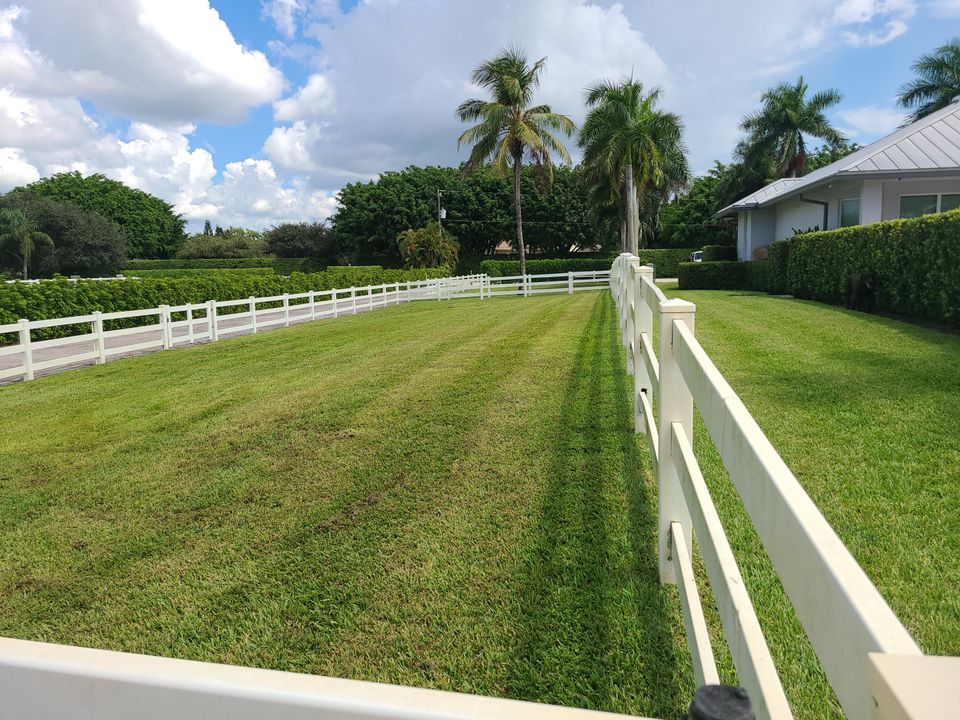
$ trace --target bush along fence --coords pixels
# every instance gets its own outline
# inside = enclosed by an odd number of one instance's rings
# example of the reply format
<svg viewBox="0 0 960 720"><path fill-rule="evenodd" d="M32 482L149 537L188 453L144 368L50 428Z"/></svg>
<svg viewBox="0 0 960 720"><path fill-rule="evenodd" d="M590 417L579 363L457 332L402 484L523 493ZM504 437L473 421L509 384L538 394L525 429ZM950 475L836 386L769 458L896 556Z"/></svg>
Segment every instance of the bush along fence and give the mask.
<svg viewBox="0 0 960 720"><path fill-rule="evenodd" d="M581 258L539 259L533 258L526 261L527 272L533 274L560 273L572 271L609 270L611 258ZM661 249L642 249L637 256L646 264L654 266L658 277L677 277L679 263L689 260L691 253L698 248L665 248ZM491 276L517 275L519 271L519 260L483 260L480 264L481 271Z"/></svg>
<svg viewBox="0 0 960 720"><path fill-rule="evenodd" d="M746 511L847 718L854 720L881 718L934 718L951 705L960 671L960 658L926 657L919 648L761 430L695 337L696 305L680 299L668 299L654 283L652 268L642 266L636 256L622 255L614 262L610 280L626 353L627 372L633 375L632 404L635 409L635 431L646 436L658 483L658 551L661 582L677 585L697 684L704 687L719 682L709 631L704 616L692 561L694 541L698 546L739 681L748 693L757 718L788 718L792 715L751 600L694 452L694 410L698 410Z"/></svg>
<svg viewBox="0 0 960 720"><path fill-rule="evenodd" d="M750 289L833 303L845 303L858 309L884 311L923 320L928 320L960 326L960 214L960 210L905 220L896 220L826 231L804 233L769 245L767 261L736 263L724 262L682 263L678 277L681 289Z"/></svg>
<svg viewBox="0 0 960 720"><path fill-rule="evenodd" d="M16 379L33 379L36 374L91 363L102 364L112 357L220 339L233 334L254 334L266 329L312 320L334 318L416 300L446 300L472 297L482 299L500 296L529 296L547 293L572 293L585 290L602 290L608 286L609 270L573 273L490 278L484 275L433 278L338 289L318 290L194 302L163 303L158 306L106 312L96 309L78 315L40 319L22 319L0 325L0 339L10 344L0 346L0 382Z"/></svg>
<svg viewBox="0 0 960 720"><path fill-rule="evenodd" d="M191 270L238 269L264 268L282 275L288 275L294 272L318 272L324 268L312 258L197 258L193 259L171 259L129 260L124 267L124 274L134 275L143 270Z"/></svg>

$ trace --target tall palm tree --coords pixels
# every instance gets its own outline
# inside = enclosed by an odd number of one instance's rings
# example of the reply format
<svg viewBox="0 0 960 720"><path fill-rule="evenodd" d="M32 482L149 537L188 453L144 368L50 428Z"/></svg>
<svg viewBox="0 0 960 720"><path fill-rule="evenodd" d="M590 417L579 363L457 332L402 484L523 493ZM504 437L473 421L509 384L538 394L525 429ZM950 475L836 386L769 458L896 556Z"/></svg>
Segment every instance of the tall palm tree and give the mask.
<svg viewBox="0 0 960 720"><path fill-rule="evenodd" d="M752 165L764 157L772 157L777 177L796 177L803 174L806 161L806 142L805 135L832 143L844 142L842 134L831 126L823 112L841 101L842 95L834 89L819 92L807 99L809 87L801 76L795 84L784 83L763 93L761 109L745 117L740 127L748 133L748 138L740 150L740 154L748 165Z"/></svg>
<svg viewBox="0 0 960 720"><path fill-rule="evenodd" d="M16 209L2 209L0 213L0 244L0 248L17 258L22 264L22 275L24 280L28 280L28 271L30 262L33 255L39 248L52 251L53 247L53 241L47 234L33 228L30 222L22 210Z"/></svg>
<svg viewBox="0 0 960 720"><path fill-rule="evenodd" d="M631 78L618 83L602 80L587 88L584 99L590 108L577 142L584 151L584 164L588 178L599 184L606 178L622 197L625 216L625 250L635 254L640 246L641 208L642 203L647 227L652 227L659 205L654 198L672 192L685 184L689 175L682 139L682 122L676 114L656 109L662 92L658 87L646 94L642 83Z"/></svg>
<svg viewBox="0 0 960 720"><path fill-rule="evenodd" d="M909 118L909 122L915 121L948 105L960 95L960 38L955 38L937 49L931 54L924 54L911 66L916 78L901 87L898 102L902 108L916 108Z"/></svg>
<svg viewBox="0 0 960 720"><path fill-rule="evenodd" d="M547 59L542 58L530 66L523 50L509 46L491 60L486 61L477 66L470 77L473 83L489 92L490 100L468 99L458 107L456 114L462 122L480 121L465 131L458 139L458 147L468 144L473 145L465 172L471 172L491 159L495 174L507 176L512 162L517 244L521 275L526 271L520 190L521 168L526 157L532 162L538 177L544 187L549 187L553 176L552 152L566 163L570 162L569 153L561 142L551 131L556 130L570 136L577 128L567 116L553 113L549 105L533 105L533 94L539 83L539 78Z"/></svg>

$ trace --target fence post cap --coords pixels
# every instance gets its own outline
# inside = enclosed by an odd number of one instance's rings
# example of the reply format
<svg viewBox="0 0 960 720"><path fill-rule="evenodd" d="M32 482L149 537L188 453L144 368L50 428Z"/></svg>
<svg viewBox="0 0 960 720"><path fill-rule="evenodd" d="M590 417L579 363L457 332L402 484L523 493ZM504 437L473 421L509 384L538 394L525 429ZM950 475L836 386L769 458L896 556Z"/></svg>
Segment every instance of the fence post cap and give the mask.
<svg viewBox="0 0 960 720"><path fill-rule="evenodd" d="M728 685L706 685L699 688L696 692L691 703L689 715L690 720L756 720L747 692L741 688Z"/></svg>
<svg viewBox="0 0 960 720"><path fill-rule="evenodd" d="M660 310L664 313L674 313L678 314L685 313L693 313L696 309L696 305L688 301L677 298L674 298L660 304Z"/></svg>

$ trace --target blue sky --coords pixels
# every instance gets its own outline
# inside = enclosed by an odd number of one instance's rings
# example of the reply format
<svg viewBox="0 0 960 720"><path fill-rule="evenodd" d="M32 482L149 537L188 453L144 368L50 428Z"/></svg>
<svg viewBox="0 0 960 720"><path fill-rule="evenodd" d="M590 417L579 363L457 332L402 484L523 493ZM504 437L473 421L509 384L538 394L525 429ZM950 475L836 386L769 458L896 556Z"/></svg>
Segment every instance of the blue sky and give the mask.
<svg viewBox="0 0 960 720"><path fill-rule="evenodd" d="M285 220L322 219L334 211L336 193L343 184L409 165L459 163L454 107L476 91L466 82L472 66L508 43L521 43L533 57L549 56L539 97L578 121L583 118L582 87L597 78L634 74L650 85L664 86L664 106L683 115L691 164L699 173L730 156L742 116L756 107L763 89L803 74L813 90L835 87L845 96L831 117L855 142L866 143L889 132L903 119L894 99L914 60L960 32L960 0L741 0L737 2L630 0L617 4L595 0L261 0L47 0L0 1L0 191L60 170L100 171L170 200L196 227L208 218L221 224L263 227Z"/></svg>

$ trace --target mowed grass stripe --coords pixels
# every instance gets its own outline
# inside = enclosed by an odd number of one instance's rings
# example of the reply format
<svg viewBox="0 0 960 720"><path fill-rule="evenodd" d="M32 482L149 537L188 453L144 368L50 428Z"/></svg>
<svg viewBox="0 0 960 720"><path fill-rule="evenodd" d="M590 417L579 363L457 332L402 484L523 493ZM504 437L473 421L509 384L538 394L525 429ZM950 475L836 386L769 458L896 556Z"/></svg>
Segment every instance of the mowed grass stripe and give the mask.
<svg viewBox="0 0 960 720"><path fill-rule="evenodd" d="M615 320L606 293L571 297L423 303L60 375L0 391L0 409L27 417L23 433L3 432L0 506L5 509L0 542L0 634L404 683L666 716L680 715L692 689L674 592L656 584L651 476L635 446Z"/></svg>

